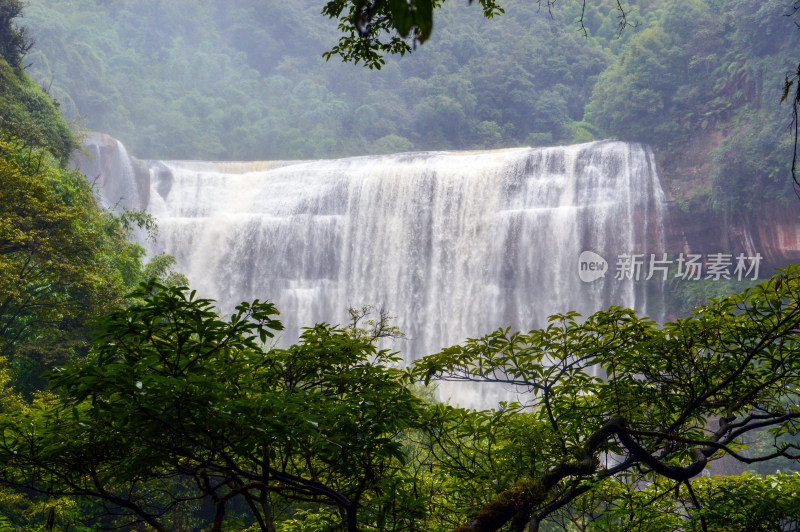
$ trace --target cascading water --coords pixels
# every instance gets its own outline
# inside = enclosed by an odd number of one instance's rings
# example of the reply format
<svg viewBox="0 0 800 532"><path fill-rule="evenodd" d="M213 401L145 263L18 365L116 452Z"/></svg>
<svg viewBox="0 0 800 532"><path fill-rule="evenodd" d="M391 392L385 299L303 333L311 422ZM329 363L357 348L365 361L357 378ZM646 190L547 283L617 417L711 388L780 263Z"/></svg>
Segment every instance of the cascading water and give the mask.
<svg viewBox="0 0 800 532"><path fill-rule="evenodd" d="M546 325L547 315L574 310L586 314L614 304L634 308L641 313L654 312L643 281L614 278L617 256L627 253L663 253L665 200L650 151L641 145L618 142L598 142L578 146L536 149L526 148L484 152L431 152L292 163L219 163L174 161L150 162L150 187L147 209L158 221L160 238L147 246L151 253L165 252L176 256L178 270L185 274L200 294L217 299L225 310L243 300L270 299L280 308L286 343L296 340L301 328L318 322L343 323L349 308L368 304L387 309L408 337L393 346L410 360L504 326L526 330ZM607 259L609 271L594 282L583 282L578 276L578 256L588 249ZM486 406L494 398L480 397L475 387L447 387L447 394L464 406Z"/></svg>

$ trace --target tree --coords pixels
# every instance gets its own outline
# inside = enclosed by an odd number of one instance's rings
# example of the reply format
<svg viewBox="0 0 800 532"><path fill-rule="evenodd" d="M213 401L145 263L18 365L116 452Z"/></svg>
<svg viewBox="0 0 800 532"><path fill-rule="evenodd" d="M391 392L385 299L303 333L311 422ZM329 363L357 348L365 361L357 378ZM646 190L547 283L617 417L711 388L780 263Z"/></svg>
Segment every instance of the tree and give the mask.
<svg viewBox="0 0 800 532"><path fill-rule="evenodd" d="M715 498L699 498L691 483L715 459L723 455L748 465L780 457L800 459L800 446L794 436L800 427L800 406L796 405L800 384L800 268L792 266L761 285L701 307L689 318L659 326L622 308L611 308L581 321L576 313L553 316L548 328L524 334L502 330L417 361L413 371L417 378L506 383L527 394L526 400L517 407L527 427L494 446L529 450L529 458L518 463L515 477L456 531L461 532L496 531L509 524L511 530L538 530L539 522L611 481L634 488L650 485L655 500L682 487L698 509ZM768 447L747 449L748 438L761 431L768 431ZM705 531L710 520L700 512L699 521ZM795 505L794 518L800 513Z"/></svg>
<svg viewBox="0 0 800 532"><path fill-rule="evenodd" d="M274 305L257 301L239 306L229 320L219 319L209 300L197 298L185 288L170 288L152 281L130 295L143 302L103 317L91 356L85 363L56 370L49 377L54 396L36 408L10 413L2 419L0 445L3 484L48 495L77 496L96 501L107 519L125 517L118 525L143 522L157 530L168 530L168 520L196 505L204 505L210 530L220 531L233 508L263 530L274 530L274 501L299 501L339 511L344 529L355 532L361 519L379 519L384 507L410 506L391 485L404 478L405 460L398 434L417 425L421 404L402 383L404 372L394 367L397 357L375 347L372 340L393 329L363 322L358 312L351 332L322 324L305 330L298 344L282 350L264 343L282 328Z"/></svg>
<svg viewBox="0 0 800 532"><path fill-rule="evenodd" d="M323 55L328 59L337 54L344 61L363 62L366 67L380 69L385 62L381 56L386 53L404 55L412 50L412 46L425 41L430 37L433 27L433 14L436 8L440 7L443 0L416 0L406 1L384 0L330 0L324 5L322 13L330 18L339 20L339 30L344 34L337 45ZM490 18L504 12L496 0L479 0L486 17ZM406 39L411 39L411 45Z"/></svg>
<svg viewBox="0 0 800 532"><path fill-rule="evenodd" d="M395 357L374 347L374 340L397 331L386 327L384 314L372 324L356 310L350 331L321 324L306 330L299 343L284 350L264 344L281 327L270 303L241 304L228 321L219 318L208 300L151 281L131 296L142 302L102 318L91 358L86 363L60 369L50 376L53 393L27 408L5 412L0 419L0 457L3 485L48 495L78 497L96 501L103 515L85 517L113 527L141 521L160 531L198 508L209 528L221 531L230 517L243 517L263 531L275 529L280 508L291 501L309 503L322 523L338 514L339 528L349 530L534 530L548 519L588 521L599 530L693 522L703 529L717 529L726 512L731 530L764 514L780 525L800 518L800 507L791 495L797 484L797 475L698 479L712 461L723 455L749 465L773 458L800 459L798 388L800 384L800 267L790 267L769 281L700 308L691 317L661 326L616 307L581 320L576 313L554 316L548 328L524 334L502 330L421 360L407 371L392 367ZM442 404L426 406L405 387L406 378L500 382L516 386L527 400L492 411L473 412ZM757 500L744 504L754 491L773 494L772 512ZM755 433L762 441L747 448Z"/></svg>
<svg viewBox="0 0 800 532"><path fill-rule="evenodd" d="M17 27L14 23L14 19L21 15L23 4L20 0L0 0L0 55L10 64L16 67L21 66L21 58L29 51L33 44L28 38L26 29Z"/></svg>
<svg viewBox="0 0 800 532"><path fill-rule="evenodd" d="M798 141L800 137L800 62L795 73L786 76L784 91L781 99L781 103L785 102L789 96L792 87L796 84L791 100L792 102L792 124L791 126L794 139L794 149L791 168L793 180L796 186L800 186L800 178L797 171L798 161Z"/></svg>
<svg viewBox="0 0 800 532"><path fill-rule="evenodd" d="M121 303L123 295L140 281L144 274L169 275L168 259L156 258L148 273L142 267L143 248L127 239L133 226L152 227L152 219L141 213L113 214L98 208L87 179L78 172L64 169L46 149L39 149L20 139L6 137L0 139L0 356L9 359L19 391L29 394L44 384L39 375L44 370L85 354L90 333L88 320Z"/></svg>
<svg viewBox="0 0 800 532"><path fill-rule="evenodd" d="M339 21L339 30L343 35L336 46L323 55L328 59L337 54L343 61L362 62L371 69L380 69L384 63L383 53L404 55L429 38L433 29L433 17L435 10L441 6L444 0L328 0L323 9L322 14ZM504 13L500 0L478 0L486 18L492 18ZM619 27L620 31L628 25L626 11L620 0L615 0L619 15ZM556 5L558 0L536 0L539 6L549 10ZM586 9L586 0L582 0L580 28L587 32L583 22ZM470 5L475 0L469 0Z"/></svg>

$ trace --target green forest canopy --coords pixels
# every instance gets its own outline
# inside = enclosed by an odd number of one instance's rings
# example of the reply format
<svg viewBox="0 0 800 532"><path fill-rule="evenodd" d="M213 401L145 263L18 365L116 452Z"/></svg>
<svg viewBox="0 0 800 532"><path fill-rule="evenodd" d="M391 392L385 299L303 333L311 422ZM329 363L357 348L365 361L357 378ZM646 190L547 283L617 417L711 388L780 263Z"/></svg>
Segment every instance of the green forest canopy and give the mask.
<svg viewBox="0 0 800 532"><path fill-rule="evenodd" d="M561 524L589 530L781 530L800 524L799 475L790 473L696 479L716 457L726 456L755 468L767 459L785 458L794 469L800 456L797 395L800 384L800 271L794 266L746 292L715 300L686 319L660 325L616 307L581 320L576 313L554 316L546 328L522 334L503 329L424 358L405 371L395 366L399 358L374 346L375 337L322 324L306 329L298 343L284 350L264 344L281 326L272 303L242 303L228 320L217 316L211 302L182 289L147 282L131 296L141 302L102 317L88 359L49 373L50 395L0 416L0 482L45 503L61 499L82 501L83 513L59 512L59 519L110 527L145 523L155 530L382 531L530 532ZM518 388L522 402L479 412L423 401L405 385L434 379L510 383Z"/></svg>
<svg viewBox="0 0 800 532"><path fill-rule="evenodd" d="M762 199L772 200L787 194L788 110L779 106L785 74L795 68L800 37L783 1L697 0L635 1L626 12L628 27L620 34L616 0L589 1L583 13L584 33L579 22L582 1L558 1L549 13L528 0L502 2L506 14L486 22L481 8L448 1L436 11L434 34L409 57L390 57L380 72L322 59L341 37L335 23L321 15L319 0L278 1L242 0L237 2L177 0L168 3L136 0L32 0L25 12L25 22L38 45L26 56L34 76L59 103L69 119L82 118L82 126L117 136L137 157L181 159L301 159L418 150L490 148L571 143L609 137L653 144L668 181L681 154L701 137L722 139L705 152L710 170L676 196L683 201L697 200L718 208L740 203L749 208Z"/></svg>

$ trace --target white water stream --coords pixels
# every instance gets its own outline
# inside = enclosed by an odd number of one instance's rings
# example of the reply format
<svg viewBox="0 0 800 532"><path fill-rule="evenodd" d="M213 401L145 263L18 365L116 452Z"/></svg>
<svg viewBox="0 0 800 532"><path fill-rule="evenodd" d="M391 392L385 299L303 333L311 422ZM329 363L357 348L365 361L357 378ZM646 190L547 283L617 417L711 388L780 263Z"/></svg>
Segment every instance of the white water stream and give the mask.
<svg viewBox="0 0 800 532"><path fill-rule="evenodd" d="M649 301L643 281L613 279L618 254L663 252L665 201L651 152L641 145L618 142L599 142L575 146L539 149L526 148L481 152L430 152L291 163L221 163L174 161L150 162L149 197L136 199L159 221L159 240L145 245L150 253L168 252L176 257L178 266L201 296L216 298L225 310L243 300L268 299L277 303L285 328L283 342L296 340L300 328L318 322L343 323L349 306L373 305L387 309L408 337L393 344L408 361L504 326L525 330L545 325L549 314L574 310L586 314L615 304L657 314L658 302ZM609 273L587 284L578 277L578 256L589 249L608 260ZM464 406L484 405L499 396L484 397L477 387L447 387L446 394ZM131 192L135 187L104 179L104 186Z"/></svg>

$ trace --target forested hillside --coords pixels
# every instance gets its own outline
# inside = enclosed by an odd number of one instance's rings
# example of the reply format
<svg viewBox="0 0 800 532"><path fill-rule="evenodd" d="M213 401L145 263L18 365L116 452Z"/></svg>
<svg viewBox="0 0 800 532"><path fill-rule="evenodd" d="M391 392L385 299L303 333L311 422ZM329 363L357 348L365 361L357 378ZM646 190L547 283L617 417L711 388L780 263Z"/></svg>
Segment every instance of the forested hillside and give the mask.
<svg viewBox="0 0 800 532"><path fill-rule="evenodd" d="M596 77L613 62L614 54L634 33L626 33L617 41L615 2L599 1L590 14L591 38L585 38L573 20L581 13L573 0L549 16L530 1L509 2L509 16L487 23L478 9L450 2L438 16L435 36L411 57L390 59L381 71L372 71L335 60L326 63L321 55L337 42L336 25L320 15L321 3L317 0L287 2L250 0L236 2L183 0L162 2L80 0L76 1L32 1L24 18L38 44L28 58L33 73L59 102L68 118L83 117L82 126L116 135L137 157L160 158L225 159L313 158L412 150L486 148L562 143L592 135L579 127Z"/></svg>
<svg viewBox="0 0 800 532"><path fill-rule="evenodd" d="M673 192L688 211L690 201L701 208L710 202L712 207L744 210L752 208L762 201L789 197L788 160L791 155L791 136L787 133L792 113L788 105L780 107L784 76L796 68L799 33L784 1L763 2L679 0L665 3L656 13L658 23L639 31L594 86L591 102L586 109L586 120L594 124L601 135L613 135L622 139L651 143L659 153Z"/></svg>
<svg viewBox="0 0 800 532"><path fill-rule="evenodd" d="M321 55L337 43L336 24L322 16L319 0L285 2L253 0L225 1L32 0L24 18L38 46L26 57L33 75L59 103L68 119L80 119L80 127L107 132L121 139L133 154L143 158L234 159L298 159L416 150L492 148L525 145L552 145L610 137L653 144L679 202L718 208L785 196L789 109L778 106L785 73L792 69L800 37L783 1L700 0L636 1L626 11L630 25L619 33L616 1L589 2L580 27L581 3L575 0L558 3L550 13L527 0L505 2L506 15L487 22L479 9L451 1L436 13L434 36L409 57L390 57L380 72L324 60Z"/></svg>

